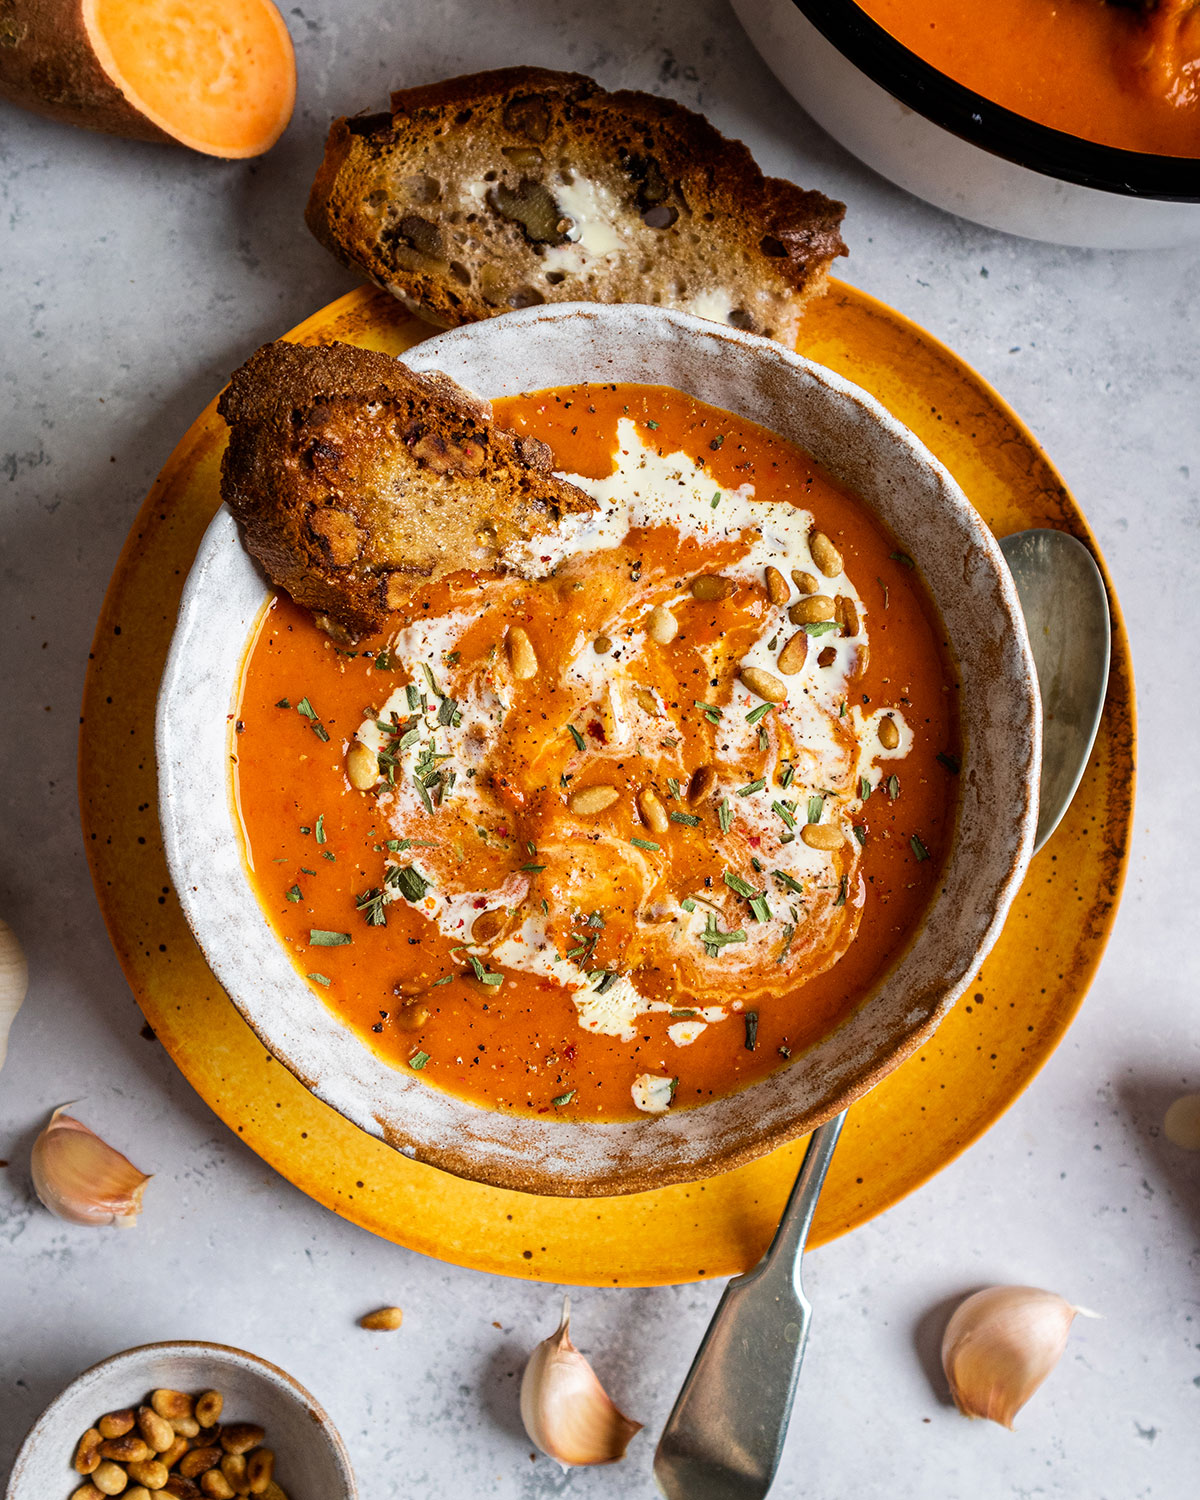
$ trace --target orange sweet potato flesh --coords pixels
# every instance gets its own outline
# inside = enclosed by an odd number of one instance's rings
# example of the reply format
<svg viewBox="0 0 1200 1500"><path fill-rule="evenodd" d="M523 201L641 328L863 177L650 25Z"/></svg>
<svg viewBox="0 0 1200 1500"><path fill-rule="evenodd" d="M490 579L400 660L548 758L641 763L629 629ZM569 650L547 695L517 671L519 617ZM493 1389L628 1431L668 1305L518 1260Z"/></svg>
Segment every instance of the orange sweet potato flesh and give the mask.
<svg viewBox="0 0 1200 1500"><path fill-rule="evenodd" d="M287 27L271 0L0 0L0 97L49 117L91 129L146 140L179 143L206 154L228 158L257 156L274 144L290 119L295 98L295 62Z"/></svg>

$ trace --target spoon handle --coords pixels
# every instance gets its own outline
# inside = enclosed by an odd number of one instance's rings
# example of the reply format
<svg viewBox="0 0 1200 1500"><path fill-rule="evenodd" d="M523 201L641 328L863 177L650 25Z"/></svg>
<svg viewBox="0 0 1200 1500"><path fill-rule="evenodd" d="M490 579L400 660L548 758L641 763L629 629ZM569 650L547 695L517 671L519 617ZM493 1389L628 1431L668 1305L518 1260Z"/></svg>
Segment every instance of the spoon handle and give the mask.
<svg viewBox="0 0 1200 1500"><path fill-rule="evenodd" d="M655 1467L671 1474L669 1494L704 1500L732 1500L765 1495L777 1468L785 1437L811 1319L811 1307L801 1288L801 1259L816 1205L845 1117L843 1112L814 1131L775 1237L758 1266L729 1283L709 1325L659 1441Z"/></svg>

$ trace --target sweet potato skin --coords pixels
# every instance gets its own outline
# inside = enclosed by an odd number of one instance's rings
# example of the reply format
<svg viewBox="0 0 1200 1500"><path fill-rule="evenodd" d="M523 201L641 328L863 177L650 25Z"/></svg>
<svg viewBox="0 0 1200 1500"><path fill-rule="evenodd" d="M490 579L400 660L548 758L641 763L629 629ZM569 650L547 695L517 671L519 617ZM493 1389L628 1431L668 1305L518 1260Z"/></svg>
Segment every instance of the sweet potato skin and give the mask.
<svg viewBox="0 0 1200 1500"><path fill-rule="evenodd" d="M0 0L0 97L49 118L99 132L148 141L177 144L174 138L144 117L128 101L100 65L93 50L83 17L83 0Z"/></svg>

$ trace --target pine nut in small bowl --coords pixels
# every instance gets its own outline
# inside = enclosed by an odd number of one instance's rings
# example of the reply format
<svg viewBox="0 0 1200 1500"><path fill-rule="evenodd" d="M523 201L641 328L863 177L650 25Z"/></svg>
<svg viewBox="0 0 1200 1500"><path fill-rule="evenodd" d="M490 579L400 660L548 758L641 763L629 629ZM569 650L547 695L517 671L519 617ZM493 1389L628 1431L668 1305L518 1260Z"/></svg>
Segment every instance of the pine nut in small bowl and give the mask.
<svg viewBox="0 0 1200 1500"><path fill-rule="evenodd" d="M327 1413L291 1376L261 1357L224 1345L195 1341L146 1344L111 1356L78 1375L46 1409L30 1431L19 1452L6 1489L6 1500L94 1500L99 1496L146 1491L196 1500L214 1500L250 1493L271 1500L356 1500L358 1493L345 1445Z"/></svg>

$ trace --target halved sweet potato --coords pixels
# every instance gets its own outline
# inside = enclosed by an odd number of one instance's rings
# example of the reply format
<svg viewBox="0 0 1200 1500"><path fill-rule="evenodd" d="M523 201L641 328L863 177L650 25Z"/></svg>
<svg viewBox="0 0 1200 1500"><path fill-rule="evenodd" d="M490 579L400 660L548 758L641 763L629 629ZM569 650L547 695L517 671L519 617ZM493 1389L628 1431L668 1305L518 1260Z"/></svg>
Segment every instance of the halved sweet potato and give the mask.
<svg viewBox="0 0 1200 1500"><path fill-rule="evenodd" d="M206 154L229 158L256 157L275 143L291 117L295 94L295 65L291 40L283 19L271 0L6 0L0 6L0 97L55 119L104 132L148 140L179 143Z"/></svg>

